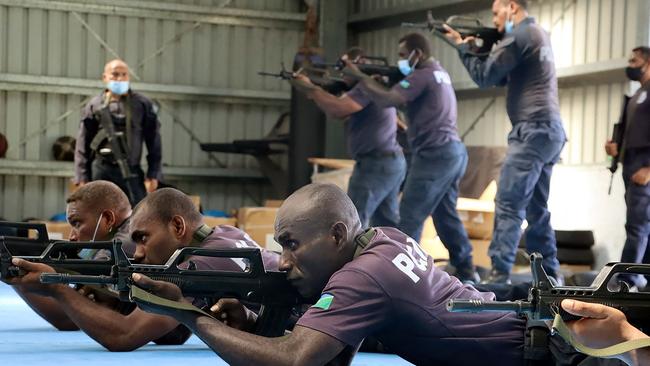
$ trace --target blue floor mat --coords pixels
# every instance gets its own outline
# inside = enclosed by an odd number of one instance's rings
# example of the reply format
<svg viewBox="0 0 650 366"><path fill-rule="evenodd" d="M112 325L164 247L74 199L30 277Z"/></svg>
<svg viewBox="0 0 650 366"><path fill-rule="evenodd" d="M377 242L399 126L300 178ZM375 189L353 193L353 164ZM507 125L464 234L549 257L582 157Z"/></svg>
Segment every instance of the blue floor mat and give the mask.
<svg viewBox="0 0 650 366"><path fill-rule="evenodd" d="M2 364L9 365L15 363L34 365L53 365L57 364L69 366L104 365L108 366L138 364L144 364L161 366L185 364L194 366L207 365L227 365L196 337L192 336L183 346L159 346L151 344L132 352L112 353L107 351L81 331L61 332L56 330L33 312L15 293L10 286L0 283L0 334L0 352ZM357 366L412 365L396 356L364 353L359 353L351 364Z"/></svg>

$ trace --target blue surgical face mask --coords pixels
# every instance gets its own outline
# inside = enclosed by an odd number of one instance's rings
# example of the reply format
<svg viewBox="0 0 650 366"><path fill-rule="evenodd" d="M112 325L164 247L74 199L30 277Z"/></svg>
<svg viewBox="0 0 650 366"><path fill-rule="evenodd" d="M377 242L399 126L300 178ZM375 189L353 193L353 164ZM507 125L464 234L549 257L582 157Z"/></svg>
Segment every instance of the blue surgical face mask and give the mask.
<svg viewBox="0 0 650 366"><path fill-rule="evenodd" d="M417 64L417 60L412 67L410 64L410 61L414 54L415 50L413 50L409 55L408 59L404 59L398 60L398 67L400 71L404 76L408 76L413 70Z"/></svg>
<svg viewBox="0 0 650 366"><path fill-rule="evenodd" d="M129 81L116 81L112 80L107 83L107 87L113 94L118 95L122 95L127 94L127 93L129 89Z"/></svg>
<svg viewBox="0 0 650 366"><path fill-rule="evenodd" d="M510 34L513 32L514 28L514 21L512 20L507 20L505 23L505 34Z"/></svg>
<svg viewBox="0 0 650 366"><path fill-rule="evenodd" d="M513 31L515 26L513 18L513 14L508 14L507 17L504 27L505 34L511 34Z"/></svg>

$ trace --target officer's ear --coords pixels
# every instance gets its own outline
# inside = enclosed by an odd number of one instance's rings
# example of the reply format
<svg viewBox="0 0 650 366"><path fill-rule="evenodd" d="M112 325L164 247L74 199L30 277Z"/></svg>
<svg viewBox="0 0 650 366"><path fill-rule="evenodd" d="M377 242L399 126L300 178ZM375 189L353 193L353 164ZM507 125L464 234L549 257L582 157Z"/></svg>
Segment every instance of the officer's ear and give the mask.
<svg viewBox="0 0 650 366"><path fill-rule="evenodd" d="M117 225L117 222L115 213L111 210L105 210L100 214L102 218L106 220L106 225L108 229L109 233L111 233Z"/></svg>
<svg viewBox="0 0 650 366"><path fill-rule="evenodd" d="M187 230L187 226L185 221L183 217L179 215L174 215L171 220L169 225L171 230L173 234L177 239L181 239L186 234Z"/></svg>
<svg viewBox="0 0 650 366"><path fill-rule="evenodd" d="M419 60L420 62L424 61L424 57L425 57L424 53L421 49L417 48L415 49L414 50L415 60Z"/></svg>
<svg viewBox="0 0 650 366"><path fill-rule="evenodd" d="M509 10L508 8L510 14L513 15L515 15L520 8L520 5L515 1L511 0L508 5Z"/></svg>
<svg viewBox="0 0 650 366"><path fill-rule="evenodd" d="M347 242L348 236L348 229L346 225L342 222L338 222L331 226L330 233L336 245L339 250L344 248L344 244Z"/></svg>

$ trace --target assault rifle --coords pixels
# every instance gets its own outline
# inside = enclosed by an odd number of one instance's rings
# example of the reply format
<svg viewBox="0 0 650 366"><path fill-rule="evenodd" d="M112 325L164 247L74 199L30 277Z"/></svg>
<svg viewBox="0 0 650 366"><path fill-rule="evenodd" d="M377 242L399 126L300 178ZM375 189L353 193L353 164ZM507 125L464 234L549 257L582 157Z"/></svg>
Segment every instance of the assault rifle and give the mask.
<svg viewBox="0 0 650 366"><path fill-rule="evenodd" d="M628 95L624 95L623 103L621 113L618 122L614 124L613 128L612 137L612 141L617 144L618 153L615 157L611 157L611 161L610 165L608 169L611 173L610 182L608 192L609 196L611 192L614 175L618 168L618 163L619 163L621 154L623 150L624 137L626 128L627 108L630 98Z"/></svg>
<svg viewBox="0 0 650 366"><path fill-rule="evenodd" d="M104 135L99 137L102 141L104 136L108 142L108 146L100 148L98 151L99 155L111 156L119 167L120 173L125 183L129 200L133 204L135 204L135 198L133 186L138 183L138 176L131 171L128 159L129 151L128 142L124 132L119 132L115 131L112 117L109 110L108 103L104 103L107 104L97 112ZM130 133L130 114L127 114L127 128L126 133ZM126 108L130 108L130 106L127 98L127 104ZM96 141L94 139L91 144Z"/></svg>
<svg viewBox="0 0 650 366"><path fill-rule="evenodd" d="M431 11L427 11L427 21L423 23L402 23L402 27L409 27L426 29L432 34L449 44L453 47L458 49L458 45L449 40L446 36L447 30L443 27L444 23L460 33L463 39L467 37L474 37L470 44L470 49L467 53L474 56L481 57L487 57L492 49L493 45L502 39L502 34L495 28L485 26L478 18L459 16L451 16L445 21L438 20L434 19Z"/></svg>
<svg viewBox="0 0 650 366"><path fill-rule="evenodd" d="M380 56L362 56L363 59L371 61L370 63L361 63L353 62L360 71L367 75L373 76L375 75L381 77L381 81L386 87L391 87L401 81L404 77L398 67L389 65L387 58ZM341 71L345 75L354 77L354 75L345 72L346 62L339 58L335 63L331 64L323 63L325 64L317 64L313 66L324 68L332 68L337 71Z"/></svg>
<svg viewBox="0 0 650 366"><path fill-rule="evenodd" d="M72 242L60 241L49 243L45 249L40 255L16 255L8 248L19 248L20 241L15 243L15 240L19 238L2 237L0 240L0 279L4 280L9 278L23 275L22 271L11 263L12 257L15 257L27 260L31 262L46 264L54 268L57 272L80 273L95 275L110 275L113 264L112 258L86 260L88 259L80 259L77 255L80 248L112 251L119 250L123 254L121 247L121 242L117 241L93 242Z"/></svg>
<svg viewBox="0 0 650 366"><path fill-rule="evenodd" d="M308 77L312 83L319 86L329 93L332 94L337 94L350 90L349 86L339 77L328 76L325 69L321 69L309 67L308 69L314 73L320 73L321 76L310 74ZM278 73L258 72L258 75L275 77L284 80L290 80L294 78L294 73L285 69L284 64L281 64L281 69Z"/></svg>
<svg viewBox="0 0 650 366"><path fill-rule="evenodd" d="M185 296L197 299L211 300L221 298L235 298L246 302L262 304L254 332L259 335L268 336L282 336L294 308L302 304L311 303L300 296L287 279L284 272L265 271L260 251L255 248L245 248L221 250L186 247L176 251L164 265L148 265L132 263L121 250L115 250L114 265L110 275L98 275L41 274L41 283L68 283L98 285L112 285L114 290L118 291L123 300L131 299L132 277L133 273L142 273L155 280L165 281L177 285ZM244 272L205 270L198 270L191 260L191 256L215 257L219 258L242 259L247 266ZM189 262L187 270L178 266L184 262Z"/></svg>
<svg viewBox="0 0 650 366"><path fill-rule="evenodd" d="M616 283L614 276L637 274L644 275L650 275L650 264L618 263L609 263L600 272L591 285L587 287L555 286L545 272L542 266L542 256L534 252L531 256L531 266L533 281L527 301L510 301L502 302L498 301L466 300L450 300L447 304L447 310L454 312L514 312L531 320L553 320L557 313L565 320L575 320L579 318L564 311L560 304L563 299L572 299L587 302L598 303L619 309L625 313L629 322L639 328L650 329L650 292L630 292L628 286L623 282ZM610 289L618 286L617 290Z"/></svg>

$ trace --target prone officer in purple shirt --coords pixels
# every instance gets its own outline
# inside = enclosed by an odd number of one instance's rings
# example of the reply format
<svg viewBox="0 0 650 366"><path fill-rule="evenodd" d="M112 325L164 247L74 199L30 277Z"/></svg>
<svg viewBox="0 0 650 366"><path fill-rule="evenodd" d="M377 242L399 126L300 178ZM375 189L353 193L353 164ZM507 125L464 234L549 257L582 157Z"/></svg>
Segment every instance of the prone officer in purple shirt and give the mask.
<svg viewBox="0 0 650 366"><path fill-rule="evenodd" d="M397 227L416 241L420 240L423 224L427 216L431 215L438 235L450 254L450 262L455 269L454 275L465 282L478 282L479 278L474 269L472 259L472 247L456 209L460 179L464 176L468 159L466 150L458 135L457 126L457 101L449 75L436 60L432 58L428 39L419 33L410 33L399 39L399 67L406 78L388 90L372 78L359 72L349 60L345 69L361 80L361 84L369 99L380 107L405 106L409 125L407 136L411 152L411 159L400 206L400 222Z"/></svg>
<svg viewBox="0 0 650 366"><path fill-rule="evenodd" d="M72 242L81 241L107 241L115 239L122 241L122 248L129 257L133 256L135 249L135 244L131 240L129 232L129 217L131 213L131 206L125 193L116 185L107 181L93 181L76 190L66 200L66 210L67 220L71 228L68 240ZM27 286L15 285L14 289L32 310L57 329L64 331L80 329L64 311L60 303L52 297L39 295L40 291L49 289L47 285L40 285L31 283ZM133 310L116 299L104 296L84 286L78 289L79 293L93 299L96 303L120 312ZM79 252L80 257L86 259L101 258L105 253L84 249Z"/></svg>
<svg viewBox="0 0 650 366"><path fill-rule="evenodd" d="M351 90L338 97L327 92L318 86L314 86L305 75L295 76L312 87L310 89L298 88L296 90L307 90L306 95L316 103L318 107L330 116L346 120L345 127L348 151L355 161L354 169L349 181L348 194L358 211L363 226L387 226L396 227L399 222L399 207L398 198L400 187L406 173L406 162L401 148L396 140L397 126L397 117L395 107L380 107L373 103L358 83L354 80L346 79L346 83L350 86ZM346 57L360 63L365 63L364 51L356 46L346 52Z"/></svg>
<svg viewBox="0 0 650 366"><path fill-rule="evenodd" d="M364 337L373 335L389 350L417 365L451 364L522 365L525 321L509 313L459 314L447 312L445 306L448 300L456 298L493 299L493 294L479 292L434 266L433 261L412 238L393 228L379 228L363 229L356 209L345 192L332 184L311 184L300 189L287 198L279 210L275 225L275 238L283 247L279 267L302 295L308 298L320 295L320 299L300 318L291 334L276 338L267 338L240 331L211 318L188 311L173 310L162 305L147 304L144 310L174 317L189 328L225 361L233 365L300 365L349 364ZM172 300L185 301L178 287L170 283L152 280L137 273L133 278L137 285Z"/></svg>
<svg viewBox="0 0 650 366"><path fill-rule="evenodd" d="M165 188L148 194L136 207L130 220L131 237L136 244L134 261L143 264L164 264L177 249L193 245L205 248L230 249L245 247L260 248L247 234L236 228L226 225L210 228L205 225L201 215L189 197L177 190L170 188ZM183 344L191 333L173 318L147 313L137 308L128 314L123 314L100 305L66 285L42 285L39 280L40 273L54 273L53 269L46 265L29 262L15 258L13 263L29 273L24 276L16 279L14 285L21 285L25 290L34 289L41 295L54 299L72 322L96 341L110 351L132 351L152 341L158 344ZM245 265L234 260L225 258L199 257L189 257L199 270L244 271ZM277 270L279 256L274 252L262 251L265 267ZM180 265L188 265L187 261Z"/></svg>
<svg viewBox="0 0 650 366"><path fill-rule="evenodd" d="M515 261L516 250L522 234L521 225L524 219L529 223L525 234L528 253L537 252L543 255L543 266L547 273L556 279L560 276L555 235L550 223L550 213L547 208L552 170L559 157L566 140L559 109L557 80L553 52L548 34L527 12L528 0L494 0L492 7L494 25L505 35L485 59L467 53L470 37L464 39L455 31L448 27L448 37L459 46L461 59L473 80L482 88L507 85L507 112L513 126L508 136L508 150L501 170L496 198L494 234L488 251L492 261L492 271L487 283L510 283L509 275Z"/></svg>

